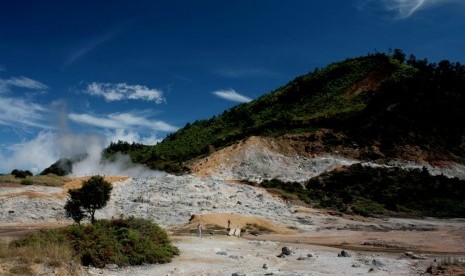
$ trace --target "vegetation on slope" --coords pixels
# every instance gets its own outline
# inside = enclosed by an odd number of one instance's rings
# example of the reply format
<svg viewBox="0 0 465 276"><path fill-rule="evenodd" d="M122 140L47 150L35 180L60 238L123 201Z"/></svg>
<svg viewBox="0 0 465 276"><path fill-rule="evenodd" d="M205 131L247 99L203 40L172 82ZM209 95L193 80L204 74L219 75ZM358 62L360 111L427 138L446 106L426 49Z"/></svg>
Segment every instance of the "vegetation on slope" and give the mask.
<svg viewBox="0 0 465 276"><path fill-rule="evenodd" d="M447 61L436 64L429 63L425 60L418 60L412 55L408 60L400 50L395 50L393 57L380 53L347 60L332 64L323 69L318 69L307 75L298 77L284 86L249 103L238 105L211 119L189 123L185 127L170 135L160 143L154 146L147 146L122 142L112 143L104 152L104 156L109 158L117 152L129 154L134 162L145 164L152 168L179 174L187 170L184 165L186 161L206 155L213 151L253 135L277 136L290 133L306 132L321 128L331 128L347 134L350 143L358 143L363 146L379 144L383 153L387 156L397 156L396 147L404 145L419 145L422 149L439 152L463 159L465 155L463 142L465 131L465 125L455 123L465 120L465 66Z"/></svg>
<svg viewBox="0 0 465 276"><path fill-rule="evenodd" d="M442 175L434 176L430 175L426 169L421 170L417 169L406 170L400 168L368 167L357 164L336 171L325 173L306 182L304 186L298 183L287 183L276 180L264 181L261 186L269 189L275 188L297 196L302 200L317 207L336 209L343 212L354 213L365 215L380 214L390 211L416 215L440 217L465 217L465 181L457 178L449 178Z"/></svg>

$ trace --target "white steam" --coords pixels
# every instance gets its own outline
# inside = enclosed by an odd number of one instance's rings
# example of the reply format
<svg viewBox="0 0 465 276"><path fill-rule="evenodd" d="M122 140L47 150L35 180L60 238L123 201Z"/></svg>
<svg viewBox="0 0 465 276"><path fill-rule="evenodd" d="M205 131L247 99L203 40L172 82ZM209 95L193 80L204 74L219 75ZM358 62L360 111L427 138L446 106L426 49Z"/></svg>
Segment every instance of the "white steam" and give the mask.
<svg viewBox="0 0 465 276"><path fill-rule="evenodd" d="M99 174L102 175L112 175L138 177L156 177L165 175L161 172L152 170L145 166L133 163L128 155L117 154L109 160L102 159L102 150L104 149L104 145L95 140L94 142L88 145L86 152L86 158L72 165L72 175L76 176L93 175Z"/></svg>
<svg viewBox="0 0 465 276"><path fill-rule="evenodd" d="M0 171L7 173L14 169L22 169L29 170L34 173L39 173L59 159L64 158L72 158L85 155L84 159L73 165L72 175L113 175L137 177L156 177L162 175L162 173L152 170L145 166L133 163L127 155L118 154L110 161L102 160L102 150L112 142L122 141L140 143L151 145L155 144L160 140L153 136L143 137L135 132L120 129L113 131L106 131L104 135L93 135L73 134L64 129L58 133L54 131L41 131L33 139L9 146L0 148Z"/></svg>

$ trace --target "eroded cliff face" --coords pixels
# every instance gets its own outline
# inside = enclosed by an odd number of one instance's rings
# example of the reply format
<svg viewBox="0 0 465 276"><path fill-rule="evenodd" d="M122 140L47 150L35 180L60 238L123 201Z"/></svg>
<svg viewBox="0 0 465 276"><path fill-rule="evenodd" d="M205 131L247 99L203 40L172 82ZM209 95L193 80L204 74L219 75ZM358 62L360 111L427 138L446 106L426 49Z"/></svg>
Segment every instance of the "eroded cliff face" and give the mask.
<svg viewBox="0 0 465 276"><path fill-rule="evenodd" d="M190 163L189 167L194 174L203 177L212 177L218 179L244 180L258 182L267 179L279 179L283 181L304 182L323 173L337 169L343 166L359 163L368 166L393 166L407 168L421 168L425 167L434 175L443 174L450 177L458 177L465 180L465 166L445 156L427 152L417 147L407 145L398 147L387 156L380 149L376 144L368 146L359 146L340 133L335 133L330 130L320 130L312 133L293 135L288 135L276 138L266 137L252 137L230 146L217 151L206 157Z"/></svg>

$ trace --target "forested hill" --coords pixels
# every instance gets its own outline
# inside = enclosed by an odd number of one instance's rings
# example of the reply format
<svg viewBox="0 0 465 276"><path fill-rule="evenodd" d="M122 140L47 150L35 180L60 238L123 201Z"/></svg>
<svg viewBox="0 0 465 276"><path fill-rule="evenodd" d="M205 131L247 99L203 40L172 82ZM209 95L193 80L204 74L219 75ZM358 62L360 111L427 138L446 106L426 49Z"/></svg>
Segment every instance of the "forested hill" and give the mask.
<svg viewBox="0 0 465 276"><path fill-rule="evenodd" d="M367 147L376 144L384 156L395 156L403 146L412 146L426 151L439 153L460 161L465 160L465 69L463 65L445 60L436 64L410 56L406 58L402 51L396 49L392 55L379 53L345 60L296 78L284 86L249 103L238 105L210 119L188 123L185 127L170 135L155 147L121 142L113 143L104 151L104 155L109 158L116 152L128 153L134 162L145 164L152 168L181 174L186 169L185 162L208 154L216 150L253 135L270 136L310 132L323 128L343 133L345 138L337 143Z"/></svg>

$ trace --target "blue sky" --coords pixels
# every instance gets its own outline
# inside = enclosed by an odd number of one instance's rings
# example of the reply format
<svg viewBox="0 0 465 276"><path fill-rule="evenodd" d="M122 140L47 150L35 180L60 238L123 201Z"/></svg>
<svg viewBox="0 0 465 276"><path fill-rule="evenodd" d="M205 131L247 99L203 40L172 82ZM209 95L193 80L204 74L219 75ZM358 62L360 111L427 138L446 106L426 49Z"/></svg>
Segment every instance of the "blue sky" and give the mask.
<svg viewBox="0 0 465 276"><path fill-rule="evenodd" d="M283 85L294 78L335 61L378 51L387 52L389 48L401 48L406 53L433 61L448 59L465 63L465 3L461 0L366 0L299 1L255 0L213 1L208 0L124 1L119 0L105 1L15 1L2 1L0 5L0 172L8 172L14 168L29 169L36 172L48 166L59 158L81 151L89 144L87 139L98 139L103 147L111 141L123 140L153 144L187 123L200 119L207 119L239 103L250 101Z"/></svg>

